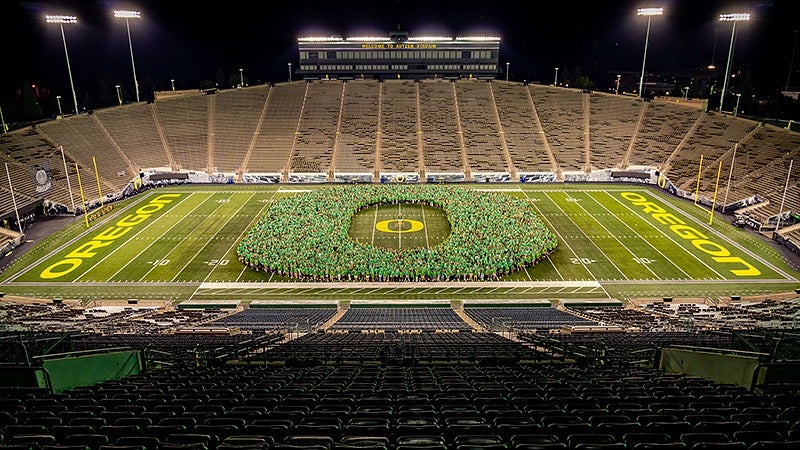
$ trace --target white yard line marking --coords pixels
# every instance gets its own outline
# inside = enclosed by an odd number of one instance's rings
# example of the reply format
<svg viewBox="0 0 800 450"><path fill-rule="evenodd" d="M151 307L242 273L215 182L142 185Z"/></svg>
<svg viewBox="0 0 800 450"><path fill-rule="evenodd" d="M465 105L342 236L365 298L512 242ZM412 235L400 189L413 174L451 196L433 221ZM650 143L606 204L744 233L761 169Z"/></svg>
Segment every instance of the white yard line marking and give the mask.
<svg viewBox="0 0 800 450"><path fill-rule="evenodd" d="M177 249L180 245L175 245L170 248L168 252L159 259L164 260L169 260L168 256ZM140 282L146 278L158 265L154 264L139 278ZM207 214L206 218L216 212L224 203L218 203L214 210ZM182 219L175 223L168 229L164 233L162 236L167 234L174 228L176 224L182 222ZM193 211L197 209L206 202L214 196L212 195L195 208ZM159 240L154 240L147 248L151 246ZM187 214L184 218L191 217L191 214ZM203 219L202 223L207 219Z"/></svg>
<svg viewBox="0 0 800 450"><path fill-rule="evenodd" d="M211 241L211 239L207 239L205 243L198 250L192 258L188 259L186 263L174 276L174 277L170 280L174 282L175 280L197 257L208 245ZM220 229L225 228L232 219L237 216L243 207L252 199L255 194L251 194L249 198L245 201L241 202L235 213L231 214L228 219L225 223ZM228 200L233 197L236 193L232 193ZM219 265L219 259L216 264Z"/></svg>
<svg viewBox="0 0 800 450"><path fill-rule="evenodd" d="M632 208L625 204L609 193L605 193L610 197L622 205L627 209L632 212L638 217L648 224L651 227L676 245L717 275L721 279L726 279L722 275L692 252L688 251L682 246L671 236L657 227L645 217L640 214L639 211ZM694 278L685 273L690 280Z"/></svg>
<svg viewBox="0 0 800 450"><path fill-rule="evenodd" d="M426 245L427 248L430 248L428 232L428 227L425 216L425 210L424 205L420 205L421 207L422 215L422 219Z"/></svg>
<svg viewBox="0 0 800 450"><path fill-rule="evenodd" d="M113 255L118 251L125 247L124 245L118 245L110 253L89 267L80 275L75 278L75 281L79 280L94 269L98 267L107 259ZM158 223L163 218L167 217L167 212L166 212L143 227L125 242L128 242L134 239L139 235L152 226ZM136 258L134 258L119 269L109 277L107 277L107 281L112 279L116 276ZM173 209L189 199L195 193L190 193L182 199L170 209ZM155 241L154 239L145 249L150 247ZM137 257L142 253L140 252Z"/></svg>
<svg viewBox="0 0 800 450"><path fill-rule="evenodd" d="M634 259L638 256L618 238L616 234L607 229L605 225L596 218L594 214L589 213L579 202L574 202L590 219L596 223L610 236L619 244L629 253L631 254ZM643 266L655 277L660 280L662 278L651 269L647 264Z"/></svg>
<svg viewBox="0 0 800 450"><path fill-rule="evenodd" d="M613 260L605 256L605 252L596 244L594 240L590 238L576 222L562 209L558 203L557 204L547 192L545 195L561 212L583 235L605 258L620 274L625 280L629 279L619 267L615 264ZM575 255L577 258L578 256L576 253ZM583 259L579 257L579 259Z"/></svg>

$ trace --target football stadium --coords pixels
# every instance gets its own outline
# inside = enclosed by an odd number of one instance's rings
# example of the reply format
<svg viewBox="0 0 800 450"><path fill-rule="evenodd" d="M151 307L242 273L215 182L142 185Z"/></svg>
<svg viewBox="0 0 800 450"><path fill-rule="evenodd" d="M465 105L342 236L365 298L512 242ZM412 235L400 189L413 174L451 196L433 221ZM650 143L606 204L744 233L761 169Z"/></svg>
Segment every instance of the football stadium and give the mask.
<svg viewBox="0 0 800 450"><path fill-rule="evenodd" d="M800 157L800 133L710 107L698 98L632 95L521 81L501 77L500 38L474 35L445 38L393 32L377 37L304 36L296 41L295 80L237 87L157 91L153 99L58 116L0 134L5 176L0 183L3 258L0 263L0 449L57 450L470 449L737 449L800 449L800 173L792 166Z"/></svg>

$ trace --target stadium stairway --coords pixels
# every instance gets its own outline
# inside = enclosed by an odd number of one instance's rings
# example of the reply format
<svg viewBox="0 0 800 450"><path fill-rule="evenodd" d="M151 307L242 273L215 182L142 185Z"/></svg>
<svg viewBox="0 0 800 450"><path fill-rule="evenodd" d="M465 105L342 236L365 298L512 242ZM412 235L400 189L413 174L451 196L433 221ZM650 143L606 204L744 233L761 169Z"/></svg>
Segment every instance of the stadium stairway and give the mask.
<svg viewBox="0 0 800 450"><path fill-rule="evenodd" d="M479 332L483 332L488 331L477 322L464 312L463 304L459 307L453 307L453 311L465 322L471 327L473 331Z"/></svg>
<svg viewBox="0 0 800 450"><path fill-rule="evenodd" d="M320 331L326 331L338 321L348 310L339 306L336 313L330 319L320 326Z"/></svg>

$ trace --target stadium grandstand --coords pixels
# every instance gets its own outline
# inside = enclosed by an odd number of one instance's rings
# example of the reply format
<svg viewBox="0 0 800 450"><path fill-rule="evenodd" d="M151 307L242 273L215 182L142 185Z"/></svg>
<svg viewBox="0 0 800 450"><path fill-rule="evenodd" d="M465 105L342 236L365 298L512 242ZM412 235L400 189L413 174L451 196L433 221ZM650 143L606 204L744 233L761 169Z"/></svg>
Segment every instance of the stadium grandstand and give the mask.
<svg viewBox="0 0 800 450"><path fill-rule="evenodd" d="M233 88L160 92L152 100L59 117L0 135L0 152L8 174L0 183L1 244L8 259L0 280L0 450L251 450L262 449L477 450L661 450L800 449L800 284L800 175L791 167L800 157L800 134L668 97L651 99L498 79L498 37L421 38L394 31L387 37L304 37L298 41L301 80ZM448 260L428 272L365 270L354 275L356 265L377 266L386 255L430 256L441 242L457 237L487 253L482 258L468 245L446 247ZM64 227L25 241L52 217L66 218ZM261 241L267 230L310 246L280 247L277 240ZM274 215L303 220L290 235ZM523 233L497 218L513 218L536 233ZM463 207L479 195L487 214ZM301 273L298 262L313 260L316 273ZM344 218L333 225L324 221L332 211ZM280 268L263 254L283 256ZM390 236L378 245L375 230ZM335 210L345 202L357 211Z"/></svg>

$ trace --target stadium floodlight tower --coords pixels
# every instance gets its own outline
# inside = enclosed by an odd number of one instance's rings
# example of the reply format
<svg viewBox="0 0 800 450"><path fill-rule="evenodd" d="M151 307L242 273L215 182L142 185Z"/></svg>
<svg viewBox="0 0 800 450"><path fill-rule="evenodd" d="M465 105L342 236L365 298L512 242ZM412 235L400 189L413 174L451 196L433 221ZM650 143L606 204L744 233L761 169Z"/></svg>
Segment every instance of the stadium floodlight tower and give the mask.
<svg viewBox="0 0 800 450"><path fill-rule="evenodd" d="M75 115L79 114L79 110L77 102L77 97L75 91L67 47L63 25L66 24L73 24L77 23L77 17L66 15L46 15L45 18L47 23L52 23L59 24L65 53L69 78L74 103Z"/></svg>
<svg viewBox="0 0 800 450"><path fill-rule="evenodd" d="M651 7L649 8L639 8L637 11L637 15L647 17L647 27L642 67L639 88L639 97L643 97L643 89L648 43L649 45L649 38L652 16L658 16L663 14L663 8L659 7Z"/></svg>
<svg viewBox="0 0 800 450"><path fill-rule="evenodd" d="M750 20L750 13L728 13L719 15L719 21L726 22L732 22L732 30L727 61L722 90L720 96L720 101L718 110L722 113L723 104L727 86L730 71L731 67L735 36L736 24L738 22Z"/></svg>
<svg viewBox="0 0 800 450"><path fill-rule="evenodd" d="M140 19L142 14L138 11L116 10L114 13L114 17L120 18L124 18L126 22L127 34L129 45L132 66L134 83L137 103L140 101L138 81L136 75L134 57L129 23L130 19Z"/></svg>

